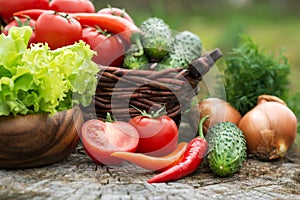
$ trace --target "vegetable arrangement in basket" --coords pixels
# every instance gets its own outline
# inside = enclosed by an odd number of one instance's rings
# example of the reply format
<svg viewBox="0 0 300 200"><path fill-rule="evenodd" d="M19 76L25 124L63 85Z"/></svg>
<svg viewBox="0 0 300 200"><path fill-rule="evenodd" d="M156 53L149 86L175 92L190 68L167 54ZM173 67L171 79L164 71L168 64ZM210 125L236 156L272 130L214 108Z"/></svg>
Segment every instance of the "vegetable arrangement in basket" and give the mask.
<svg viewBox="0 0 300 200"><path fill-rule="evenodd" d="M7 52L16 59L0 59L1 89L8 93L1 99L4 103L1 109L6 114L12 113L48 112L53 113L75 104L91 105L96 112L97 119L87 120L81 128L80 136L86 152L94 162L107 165L115 165L127 160L147 169L160 172L148 181L149 183L174 181L194 173L207 157L211 169L217 176L229 176L240 170L246 158L246 148L245 137L239 128L232 123L221 122L207 128L208 137L204 138L202 125L209 116L202 117L198 129L199 135L188 142L179 142L178 135L181 114L190 108L192 98L197 95L197 87L202 78L222 55L219 48L204 54L202 41L199 36L187 30L180 32L173 31L163 19L152 17L145 20L138 26L126 11L115 7L104 8L96 12L90 1L73 0L68 2L53 0L45 7L25 7L5 14L0 8L0 13L5 23L5 32L1 36L1 52ZM39 89L51 86L47 95ZM13 105L21 102L25 104L27 109ZM27 75L29 69L37 78ZM14 103L6 100L13 97ZM22 28L9 27L26 25ZM28 22L32 27L27 26L24 21ZM73 95L81 97L75 100Z"/></svg>
<svg viewBox="0 0 300 200"><path fill-rule="evenodd" d="M88 120L82 127L80 136L87 153L95 162L109 165L121 162L118 156L122 157L122 153L143 153L143 156L139 155L145 161L144 165L158 171L172 171L185 162L188 167L187 171L175 178L171 175L164 181L173 180L188 175L195 171L207 151L207 145L204 139L197 138L188 143L178 143L178 124L180 120L180 111L188 109L182 105L188 105L192 97L196 95L194 90L204 74L208 72L210 68L222 54L218 49L202 56L202 42L197 35L189 31L175 32L161 19L154 17L145 20L138 28L130 16L123 10L116 8L103 8L96 13L89 1L82 1L80 6L74 1L74 5L67 5L58 0L53 0L47 7L25 7L5 15L5 37L14 37L14 30L24 30L10 27L25 25L24 29L32 34L24 34L24 55L33 55L34 50L43 50L43 59L50 57L47 67L52 63L57 64L61 59L57 56L61 53L78 46L85 48L86 52L74 52L75 56L87 56L87 61L78 61L78 68L86 71L85 66L92 69L92 74L82 74L76 79L74 73L66 77L72 83L63 85L71 87L73 92L80 92L88 96L81 99L86 106L90 101L91 93L82 87L85 86L92 90L96 89L95 98L95 103L105 115L113 111L114 95L117 99L128 98L124 108L130 104L132 114L130 122L114 121L109 117L105 122L100 119ZM73 105L68 98L72 96L67 90L59 99L63 100L54 104L51 108L61 110L63 106ZM98 72L99 83L95 89L95 76L92 76ZM74 57L62 57L69 62L77 62ZM58 88L52 87L48 95L53 95ZM30 20L32 28L20 22ZM90 85L81 83L80 81L91 80ZM157 113L149 112L147 115L145 110L150 111L157 108ZM38 80L28 91L33 92ZM55 112L56 110L46 109L42 112ZM8 67L4 67L2 71L9 73ZM152 166L147 165L147 160L151 160ZM115 86L121 82L121 89ZM37 112L38 107L30 106ZM96 54L88 50L89 46ZM204 146L198 146L199 140ZM99 146L99 141L103 141L102 145ZM108 133L115 135L115 137L111 137ZM90 79L86 76L94 77L94 79ZM55 76L60 72L54 72ZM132 93L132 89L138 91ZM118 104L122 110L122 104ZM48 101L54 103L53 99ZM93 83L94 87L89 87ZM201 155L200 160L197 155ZM192 158L192 163L188 164Z"/></svg>

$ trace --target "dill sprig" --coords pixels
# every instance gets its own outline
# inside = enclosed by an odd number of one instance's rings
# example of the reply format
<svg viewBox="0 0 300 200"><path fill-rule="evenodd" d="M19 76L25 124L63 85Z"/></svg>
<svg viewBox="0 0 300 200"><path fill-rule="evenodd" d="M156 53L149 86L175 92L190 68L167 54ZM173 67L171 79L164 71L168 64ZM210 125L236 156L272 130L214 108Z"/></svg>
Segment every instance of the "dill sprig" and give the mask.
<svg viewBox="0 0 300 200"><path fill-rule="evenodd" d="M281 50L278 56L276 56L263 52L253 41L250 36L242 35L240 43L238 47L229 52L225 60L225 67L221 76L223 80L226 94L226 100L230 103L244 115L247 112L257 104L257 98L262 94L267 94L274 95L286 101L288 97L288 90L290 83L288 76L290 72L290 66L287 59Z"/></svg>

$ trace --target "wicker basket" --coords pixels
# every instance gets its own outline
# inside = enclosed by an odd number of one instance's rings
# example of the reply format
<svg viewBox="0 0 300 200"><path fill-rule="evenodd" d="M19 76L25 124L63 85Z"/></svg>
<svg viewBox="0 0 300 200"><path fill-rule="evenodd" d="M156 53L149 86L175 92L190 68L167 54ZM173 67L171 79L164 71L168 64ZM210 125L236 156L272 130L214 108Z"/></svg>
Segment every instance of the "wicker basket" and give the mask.
<svg viewBox="0 0 300 200"><path fill-rule="evenodd" d="M173 69L166 69L161 71L143 70L132 70L108 66L100 66L100 70L98 74L99 82L94 97L94 101L89 108L84 108L84 115L88 118L92 118L105 119L108 111L118 120L122 120L126 121L140 113L136 108L150 112L165 106L168 115L178 124L182 113L190 107L191 98L198 94L198 84L201 80L203 75L207 73L214 64L216 60L220 58L222 54L218 48L198 58L186 69L181 68Z"/></svg>

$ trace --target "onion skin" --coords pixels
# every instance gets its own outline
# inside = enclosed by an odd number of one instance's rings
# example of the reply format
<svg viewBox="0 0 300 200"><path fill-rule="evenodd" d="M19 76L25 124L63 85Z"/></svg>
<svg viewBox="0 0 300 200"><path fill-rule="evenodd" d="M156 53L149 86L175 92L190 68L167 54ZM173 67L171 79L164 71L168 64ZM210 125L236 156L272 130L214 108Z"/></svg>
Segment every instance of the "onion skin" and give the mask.
<svg viewBox="0 0 300 200"><path fill-rule="evenodd" d="M238 126L243 132L246 138L247 148L247 153L256 157L261 160L270 160L282 158L284 157L287 151L294 142L297 134L297 119L295 115L282 100L277 97L270 95L262 95L259 96L257 105L251 110L243 116L238 125Z"/></svg>
<svg viewBox="0 0 300 200"><path fill-rule="evenodd" d="M228 121L238 125L238 124L242 117L240 113L240 112L227 102L222 99L218 98L208 98L203 100L197 105L199 105L200 115L200 120L207 115L211 116L204 122L203 126L203 130L204 134L206 134L209 128L214 125L218 122L224 122Z"/></svg>

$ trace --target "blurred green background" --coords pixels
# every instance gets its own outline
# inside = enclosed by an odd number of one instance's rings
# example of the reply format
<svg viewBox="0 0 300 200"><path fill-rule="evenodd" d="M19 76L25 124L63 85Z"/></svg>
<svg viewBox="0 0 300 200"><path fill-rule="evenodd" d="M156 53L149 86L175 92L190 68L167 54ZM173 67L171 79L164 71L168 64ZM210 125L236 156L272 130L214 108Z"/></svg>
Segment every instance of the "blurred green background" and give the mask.
<svg viewBox="0 0 300 200"><path fill-rule="evenodd" d="M284 54L288 59L291 66L291 73L290 77L291 83L291 90L295 92L299 92L300 82L300 53L299 49L300 43L300 0L92 0L97 10L108 5L123 8L127 11L138 25L147 18L155 16L163 19L170 25L171 29L178 31L189 30L199 35L203 42L205 50L210 50L219 47L222 51L225 54L237 45L240 33L245 33L251 36L254 42L258 44L261 49L276 55L281 49L285 49ZM218 67L221 67L218 62Z"/></svg>

